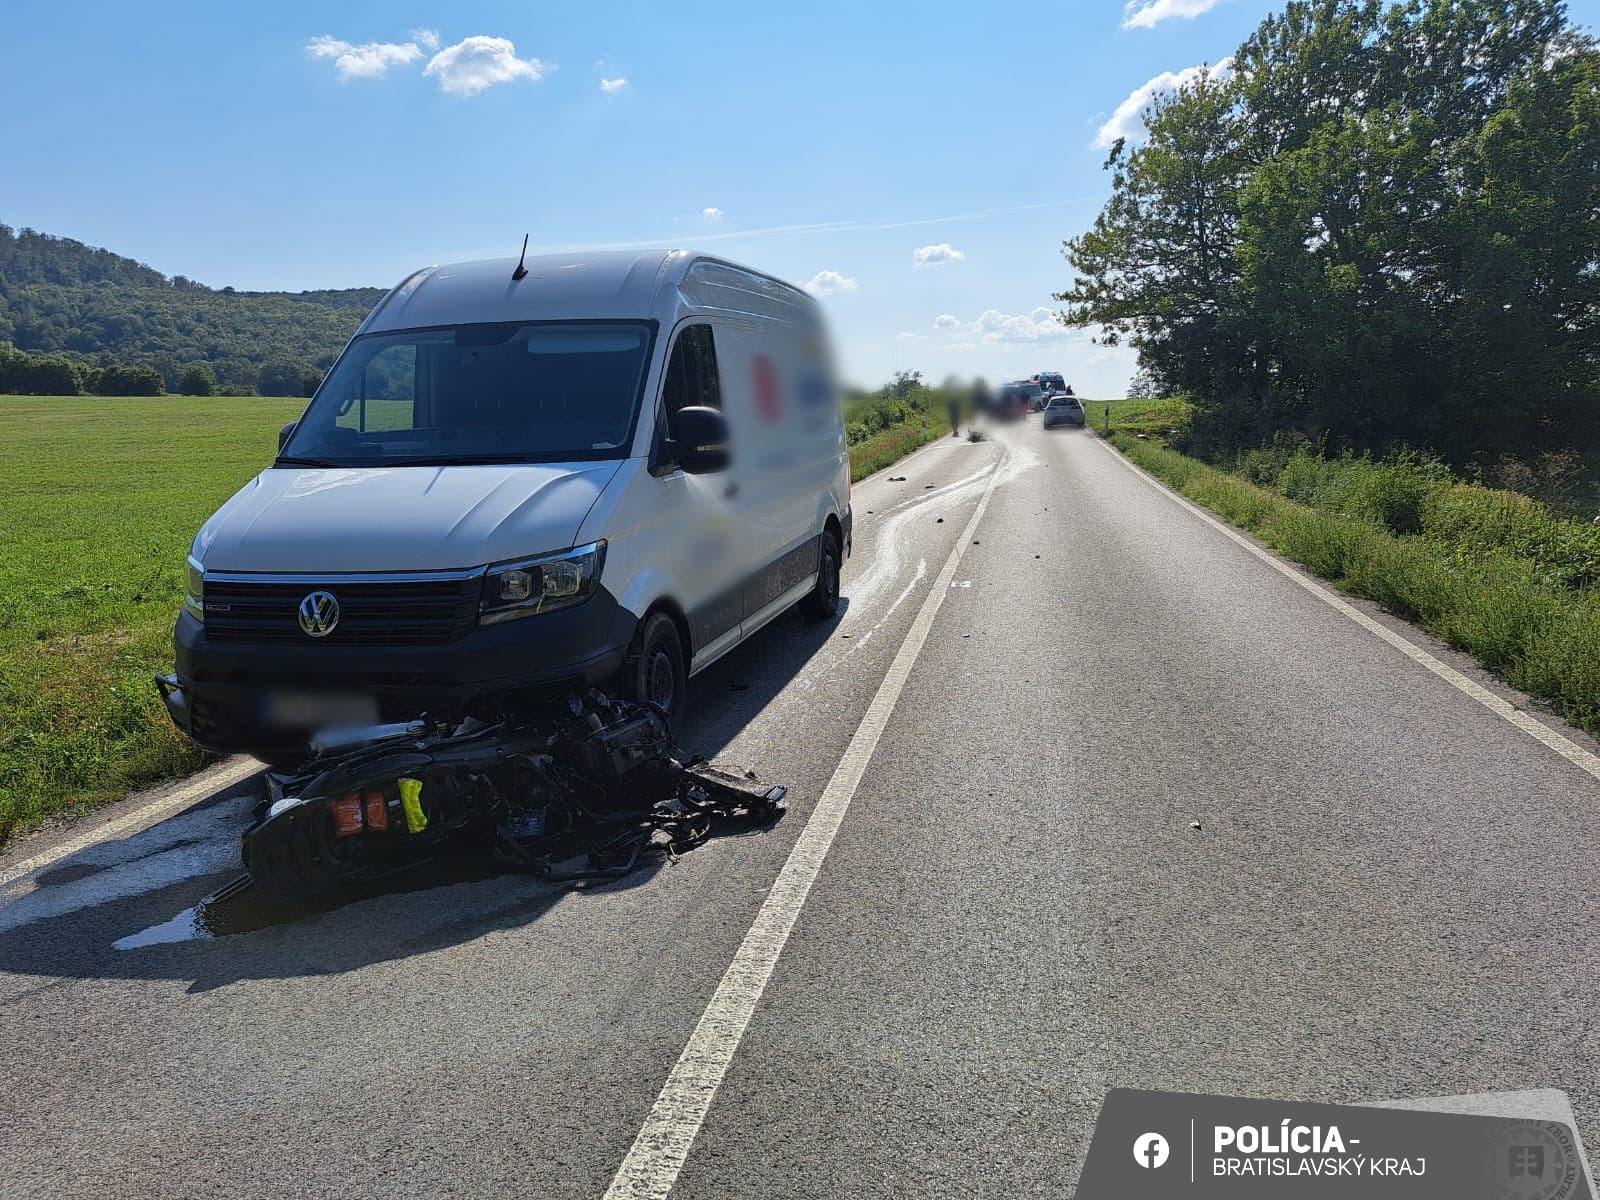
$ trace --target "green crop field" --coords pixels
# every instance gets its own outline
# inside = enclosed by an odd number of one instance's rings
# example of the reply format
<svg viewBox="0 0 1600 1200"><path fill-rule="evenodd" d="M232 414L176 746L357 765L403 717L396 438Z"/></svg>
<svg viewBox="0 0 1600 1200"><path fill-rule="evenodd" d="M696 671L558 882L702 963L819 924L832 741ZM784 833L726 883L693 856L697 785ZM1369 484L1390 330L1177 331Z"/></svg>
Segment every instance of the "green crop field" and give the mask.
<svg viewBox="0 0 1600 1200"><path fill-rule="evenodd" d="M196 529L222 501L271 459L279 426L297 416L305 401L249 398L0 397L0 843L17 823L96 803L198 765L202 758L171 728L150 681L153 673L171 668L170 630L181 601L183 561Z"/></svg>

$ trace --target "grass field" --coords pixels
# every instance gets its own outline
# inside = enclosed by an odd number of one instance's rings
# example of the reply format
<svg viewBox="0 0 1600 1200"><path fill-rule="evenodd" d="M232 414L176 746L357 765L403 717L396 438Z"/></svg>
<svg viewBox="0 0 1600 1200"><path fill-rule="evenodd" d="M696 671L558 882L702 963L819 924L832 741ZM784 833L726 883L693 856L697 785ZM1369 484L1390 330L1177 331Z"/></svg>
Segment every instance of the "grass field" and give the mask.
<svg viewBox="0 0 1600 1200"><path fill-rule="evenodd" d="M16 827L55 813L85 811L135 788L186 773L205 761L171 726L150 680L171 667L171 629L182 599L183 563L194 534L216 507L271 459L279 426L298 415L305 401L252 398L0 397L0 845ZM886 466L934 437L949 434L943 419L930 418L926 434L919 423L891 427L851 451L854 478Z"/></svg>
<svg viewBox="0 0 1600 1200"><path fill-rule="evenodd" d="M195 767L203 760L171 727L151 685L152 674L171 667L170 632L181 598L184 559L194 533L215 508L272 457L278 428L299 413L305 401L243 398L0 397L0 843L15 825L58 811L84 808Z"/></svg>

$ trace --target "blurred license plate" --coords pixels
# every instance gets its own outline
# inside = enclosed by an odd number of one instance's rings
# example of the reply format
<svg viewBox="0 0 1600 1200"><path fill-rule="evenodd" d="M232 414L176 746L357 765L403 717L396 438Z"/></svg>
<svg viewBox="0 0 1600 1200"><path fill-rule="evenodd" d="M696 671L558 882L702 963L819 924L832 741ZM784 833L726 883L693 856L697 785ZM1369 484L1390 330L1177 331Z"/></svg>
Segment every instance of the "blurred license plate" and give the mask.
<svg viewBox="0 0 1600 1200"><path fill-rule="evenodd" d="M357 726L376 723L380 714L376 697L359 694L302 693L267 693L262 702L262 719L268 725L282 728L314 730L332 726Z"/></svg>

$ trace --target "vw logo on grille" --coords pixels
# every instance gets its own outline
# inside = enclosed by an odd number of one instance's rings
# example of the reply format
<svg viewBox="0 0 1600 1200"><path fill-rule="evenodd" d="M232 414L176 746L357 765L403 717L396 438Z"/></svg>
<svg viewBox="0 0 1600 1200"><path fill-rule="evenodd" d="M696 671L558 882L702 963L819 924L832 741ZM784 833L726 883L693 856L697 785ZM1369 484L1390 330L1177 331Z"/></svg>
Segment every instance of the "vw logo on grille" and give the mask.
<svg viewBox="0 0 1600 1200"><path fill-rule="evenodd" d="M329 591L318 590L306 595L298 607L298 618L300 626L305 633L314 638L324 637L333 631L339 622L341 611L337 597Z"/></svg>

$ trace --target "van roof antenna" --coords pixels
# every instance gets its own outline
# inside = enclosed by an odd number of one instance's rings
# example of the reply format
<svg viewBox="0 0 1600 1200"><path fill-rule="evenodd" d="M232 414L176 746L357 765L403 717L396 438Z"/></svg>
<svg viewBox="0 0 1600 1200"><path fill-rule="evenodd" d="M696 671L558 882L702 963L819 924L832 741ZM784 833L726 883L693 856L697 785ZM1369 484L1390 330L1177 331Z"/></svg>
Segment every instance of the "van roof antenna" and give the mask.
<svg viewBox="0 0 1600 1200"><path fill-rule="evenodd" d="M513 281L519 281L526 277L529 273L525 265L525 260L528 241L528 234L525 234L522 250L517 267L513 270L512 277Z"/></svg>

